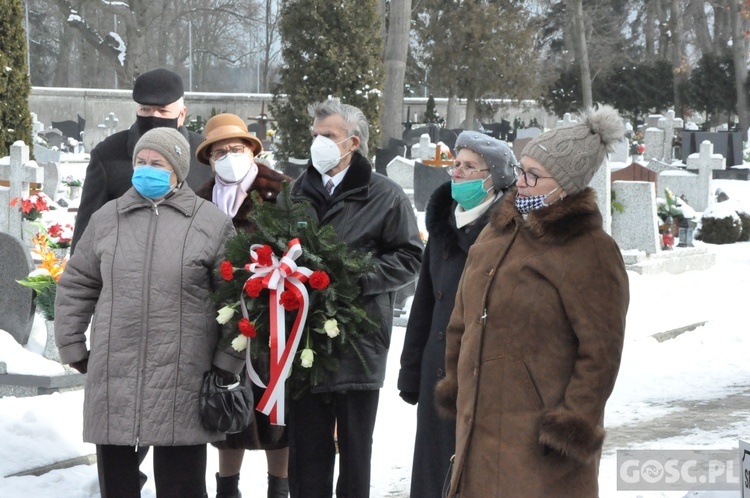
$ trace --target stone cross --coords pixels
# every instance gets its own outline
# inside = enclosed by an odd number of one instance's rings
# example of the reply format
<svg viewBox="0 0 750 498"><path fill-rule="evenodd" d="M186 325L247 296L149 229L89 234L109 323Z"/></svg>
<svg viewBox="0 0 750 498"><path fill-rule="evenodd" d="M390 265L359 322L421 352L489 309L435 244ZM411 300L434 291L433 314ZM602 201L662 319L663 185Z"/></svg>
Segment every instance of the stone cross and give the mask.
<svg viewBox="0 0 750 498"><path fill-rule="evenodd" d="M556 123L556 128L561 128L572 125L577 124L577 120L573 119L570 113L565 113L562 120L558 120Z"/></svg>
<svg viewBox="0 0 750 498"><path fill-rule="evenodd" d="M675 114L674 110L669 110L666 117L660 117L656 126L664 131L662 152L663 154L661 160L668 162L672 162L673 142L675 129L683 129L683 120L680 118L675 118Z"/></svg>
<svg viewBox="0 0 750 498"><path fill-rule="evenodd" d="M22 239L22 217L18 204L12 208L9 203L14 197L22 198L29 195L29 183L43 183L43 169L38 167L36 161L29 161L29 147L21 141L17 141L10 146L10 157L9 164L0 164L0 179L9 181L9 187L0 191L0 231L8 233Z"/></svg>
<svg viewBox="0 0 750 498"><path fill-rule="evenodd" d="M38 121L38 117L36 113L30 113L32 122L32 137L36 137L40 132L44 132L45 128L44 124Z"/></svg>
<svg viewBox="0 0 750 498"><path fill-rule="evenodd" d="M419 143L412 146L411 151L411 159L428 160L434 158L436 146L430 142L429 134L425 133L420 136Z"/></svg>
<svg viewBox="0 0 750 498"><path fill-rule="evenodd" d="M119 120L115 116L114 112L110 112L106 118L105 117L104 123L107 128L107 136L111 136L115 131L116 127L118 126Z"/></svg>
<svg viewBox="0 0 750 498"><path fill-rule="evenodd" d="M691 154L688 158L688 168L699 170L697 175L687 171L679 170L664 171L659 176L659 189L668 188L677 196L685 196L689 205L697 211L702 212L712 204L714 199L712 184L713 172L714 167L720 167L724 162L723 156L713 153L713 144L709 141L704 141L701 145L699 154Z"/></svg>

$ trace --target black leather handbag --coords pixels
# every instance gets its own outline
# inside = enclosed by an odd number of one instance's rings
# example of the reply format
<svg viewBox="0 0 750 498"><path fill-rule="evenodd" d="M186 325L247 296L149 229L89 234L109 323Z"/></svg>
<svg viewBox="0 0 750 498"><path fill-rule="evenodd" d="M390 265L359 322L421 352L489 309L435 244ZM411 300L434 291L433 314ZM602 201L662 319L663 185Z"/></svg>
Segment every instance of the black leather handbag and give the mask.
<svg viewBox="0 0 750 498"><path fill-rule="evenodd" d="M202 425L209 430L227 433L236 433L241 432L249 426L253 417L254 403L252 389L240 375L235 376L236 381L229 385L225 385L225 381L216 372L205 372L200 395L200 412Z"/></svg>

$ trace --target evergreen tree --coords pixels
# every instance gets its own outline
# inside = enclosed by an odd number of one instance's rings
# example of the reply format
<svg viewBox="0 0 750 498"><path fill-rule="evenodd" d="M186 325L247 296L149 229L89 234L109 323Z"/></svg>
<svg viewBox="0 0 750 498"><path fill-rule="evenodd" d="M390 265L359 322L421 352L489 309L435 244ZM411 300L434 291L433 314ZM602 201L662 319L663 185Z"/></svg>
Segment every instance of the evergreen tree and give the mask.
<svg viewBox="0 0 750 498"><path fill-rule="evenodd" d="M684 91L689 107L708 114L710 124L716 125L720 123L722 114L730 116L736 112L737 96L735 89L735 73L733 60L731 54L705 54L699 61L697 66L691 73Z"/></svg>
<svg viewBox="0 0 750 498"><path fill-rule="evenodd" d="M308 106L332 96L361 109L367 118L370 126L369 150L374 151L379 139L380 90L382 86L383 64L382 60L383 44L377 12L377 0L283 0L281 10L280 32L282 40L282 53L285 63L280 72L280 82L273 90L273 98L270 108L278 128L277 157L282 160L292 157L304 158L309 157L311 119L307 112Z"/></svg>
<svg viewBox="0 0 750 498"><path fill-rule="evenodd" d="M0 157L7 155L11 144L18 139L31 146L31 120L28 105L28 99L30 91L30 84L27 67L27 50L23 19L23 5L21 0L9 0L0 11L0 96Z"/></svg>

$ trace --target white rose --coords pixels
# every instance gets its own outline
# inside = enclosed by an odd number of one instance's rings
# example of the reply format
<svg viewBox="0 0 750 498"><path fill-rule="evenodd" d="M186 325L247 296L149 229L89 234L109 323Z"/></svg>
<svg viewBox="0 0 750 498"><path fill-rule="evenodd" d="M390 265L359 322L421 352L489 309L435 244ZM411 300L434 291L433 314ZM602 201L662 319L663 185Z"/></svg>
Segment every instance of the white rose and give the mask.
<svg viewBox="0 0 750 498"><path fill-rule="evenodd" d="M314 361L314 353L310 348L306 348L301 351L300 357L301 361L301 366L305 368L310 368Z"/></svg>
<svg viewBox="0 0 750 498"><path fill-rule="evenodd" d="M328 319L324 324L324 329L327 335L331 338L333 338L339 335L340 331L337 325L337 319Z"/></svg>
<svg viewBox="0 0 750 498"><path fill-rule="evenodd" d="M239 352L243 351L247 348L248 338L241 334L240 334L236 337L235 337L231 344L232 348Z"/></svg>
<svg viewBox="0 0 750 498"><path fill-rule="evenodd" d="M221 324L226 324L232 318L236 311L235 309L230 306L226 306L218 310L218 316L216 317L216 321Z"/></svg>

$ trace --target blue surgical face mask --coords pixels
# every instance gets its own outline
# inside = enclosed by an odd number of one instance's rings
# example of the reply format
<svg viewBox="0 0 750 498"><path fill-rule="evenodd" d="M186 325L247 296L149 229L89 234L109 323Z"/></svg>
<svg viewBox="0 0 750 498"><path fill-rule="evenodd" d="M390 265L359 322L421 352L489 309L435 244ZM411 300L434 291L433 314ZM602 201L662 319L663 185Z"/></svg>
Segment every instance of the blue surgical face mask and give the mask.
<svg viewBox="0 0 750 498"><path fill-rule="evenodd" d="M477 206L485 199L489 192L484 187L484 182L488 179L469 180L462 182L457 182L451 179L451 194L453 199L465 210L470 210Z"/></svg>
<svg viewBox="0 0 750 498"><path fill-rule="evenodd" d="M171 172L166 170L154 167L150 165L142 165L135 168L132 177L132 183L135 188L141 195L150 199L159 199L163 197L172 190L173 186L170 183Z"/></svg>

